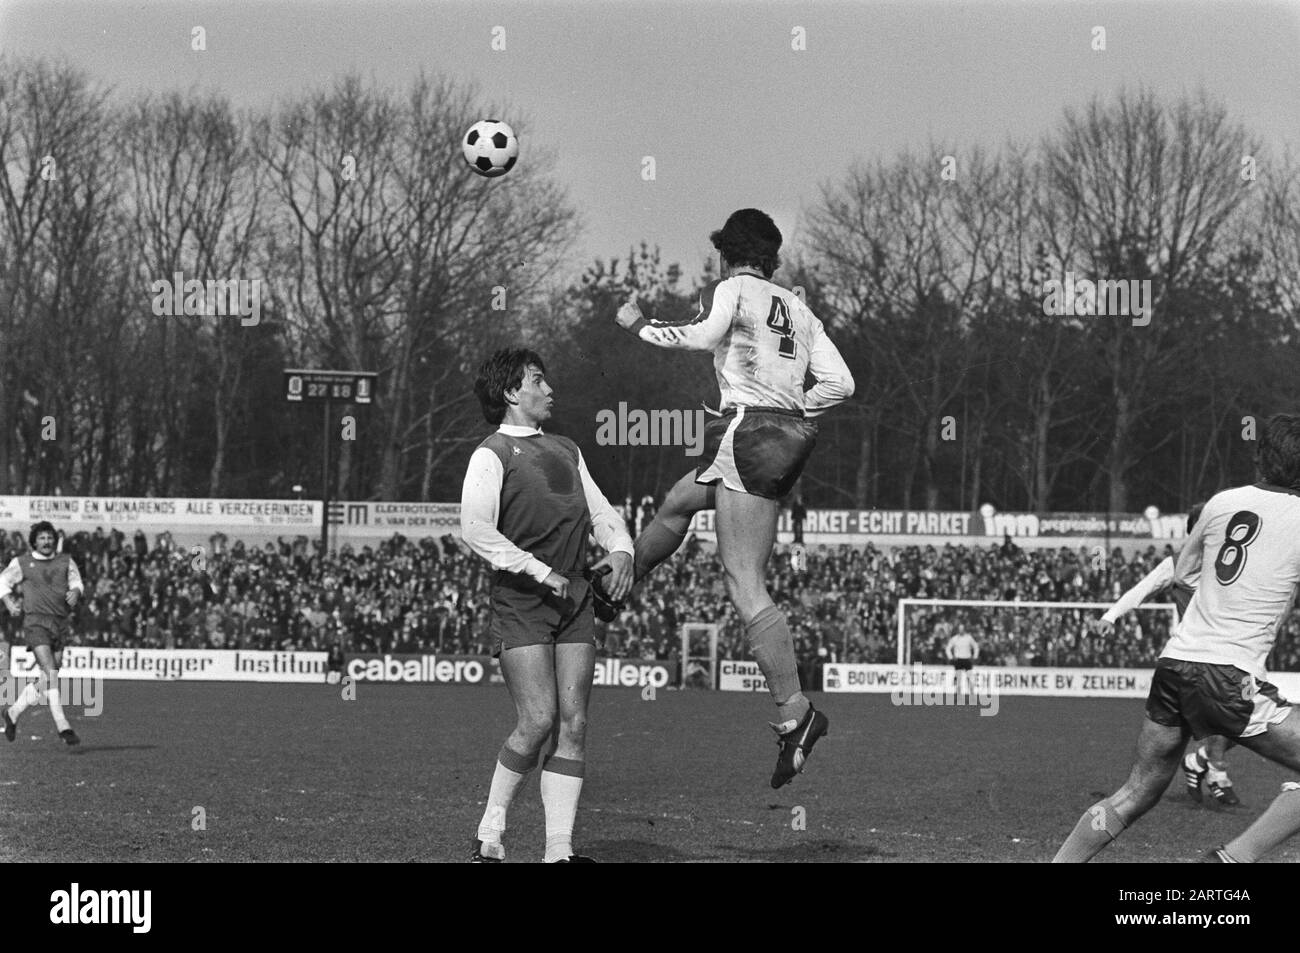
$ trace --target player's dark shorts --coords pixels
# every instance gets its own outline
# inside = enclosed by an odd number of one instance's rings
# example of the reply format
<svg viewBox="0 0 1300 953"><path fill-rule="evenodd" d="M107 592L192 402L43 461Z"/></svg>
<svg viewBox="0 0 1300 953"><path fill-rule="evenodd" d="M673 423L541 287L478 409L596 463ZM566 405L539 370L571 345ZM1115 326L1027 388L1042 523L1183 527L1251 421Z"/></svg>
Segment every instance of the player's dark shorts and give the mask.
<svg viewBox="0 0 1300 953"><path fill-rule="evenodd" d="M1289 702L1280 695L1276 687L1234 666L1163 658L1158 661L1152 680L1146 711L1151 720L1168 727L1188 726L1197 740L1212 734L1240 738L1257 735L1285 719L1291 710Z"/></svg>
<svg viewBox="0 0 1300 953"><path fill-rule="evenodd" d="M954 669L958 671L969 671L973 669L973 659L955 659L953 662Z"/></svg>
<svg viewBox="0 0 1300 953"><path fill-rule="evenodd" d="M800 412L771 408L745 408L741 407L712 419L706 424L703 456L696 472L696 483L711 484L720 480L730 489L769 499L779 498L790 492L815 447L818 429L816 424L804 418Z"/></svg>
<svg viewBox="0 0 1300 953"><path fill-rule="evenodd" d="M489 633L494 643L494 656L499 656L503 650L532 645L575 643L597 645L593 600L590 584L578 573L563 573L569 580L569 599L563 602L547 587L527 577L514 574L500 574L492 587L491 602L492 609Z"/></svg>
<svg viewBox="0 0 1300 953"><path fill-rule="evenodd" d="M68 619L52 615L28 613L24 615L21 636L18 644L26 644L30 649L42 645L48 645L54 653L60 652L70 635L70 623Z"/></svg>

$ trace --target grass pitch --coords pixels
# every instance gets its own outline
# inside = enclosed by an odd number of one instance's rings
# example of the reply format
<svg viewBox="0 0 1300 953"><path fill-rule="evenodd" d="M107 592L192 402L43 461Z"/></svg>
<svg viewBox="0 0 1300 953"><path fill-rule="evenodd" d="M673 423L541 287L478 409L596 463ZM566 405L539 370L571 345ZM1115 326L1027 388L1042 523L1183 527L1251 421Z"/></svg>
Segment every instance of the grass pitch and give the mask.
<svg viewBox="0 0 1300 953"><path fill-rule="evenodd" d="M462 861L481 814L497 751L512 725L513 710L504 688L359 684L355 701L344 701L339 686L120 681L105 683L100 717L68 711L84 743L71 750L59 742L46 709L33 707L22 718L15 743L0 742L0 862ZM1144 707L1136 700L1003 697L998 715L983 718L976 708L894 707L887 695L821 695L813 700L831 716L831 734L819 744L806 773L778 792L767 785L777 748L765 722L775 714L766 696L696 691L661 691L647 702L636 689L594 689L585 781L575 846L604 862L1042 862L1050 859L1083 810L1123 783ZM1179 773L1163 802L1098 858L1103 862L1187 861L1236 834L1272 800L1288 774L1241 749L1228 755L1243 806L1230 812L1190 803ZM506 841L510 862L541 861L544 844L543 816L535 776L514 804ZM1300 861L1300 844L1269 859Z"/></svg>

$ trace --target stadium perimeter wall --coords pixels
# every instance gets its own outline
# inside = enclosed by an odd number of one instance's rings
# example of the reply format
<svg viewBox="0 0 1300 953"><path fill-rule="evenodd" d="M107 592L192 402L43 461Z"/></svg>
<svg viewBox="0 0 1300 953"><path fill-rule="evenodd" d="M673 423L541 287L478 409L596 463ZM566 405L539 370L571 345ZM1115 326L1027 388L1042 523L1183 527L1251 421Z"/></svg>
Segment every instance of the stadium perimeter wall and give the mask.
<svg viewBox="0 0 1300 953"><path fill-rule="evenodd" d="M1151 519L1139 514L1060 513L998 513L987 519L978 513L847 509L810 511L804 522L803 542L809 546L863 545L869 541L879 547L961 544L984 547L1011 540L1018 546L1029 549L1109 546L1130 554L1151 548L1178 547L1185 535L1185 515L1164 515ZM214 533L255 545L303 536L310 540L319 539L323 503L311 500L272 500L1 496L0 501L0 530L26 532L32 523L45 518L67 533L119 530L129 537L143 530L152 549L156 536L167 531L178 546L208 546ZM459 503L407 503L342 501L329 504L331 547L374 545L398 533L413 539L459 535ZM690 530L707 545L714 541L712 511L696 516ZM796 535L789 511L782 512L778 529L778 543L791 543Z"/></svg>
<svg viewBox="0 0 1300 953"><path fill-rule="evenodd" d="M1097 697L1144 699L1149 691L1152 669L1104 669L976 666L969 683L959 687L950 666L827 663L822 669L822 688L825 692L888 694L896 705L978 705L990 714L997 713L990 700L1005 696ZM332 672L325 652L115 648L71 646L66 649L60 675L63 680L224 681L325 684ZM428 685L502 685L499 663L491 657L423 654L347 654L335 674L335 681L344 676L356 682ZM593 683L598 687L620 687L646 691L672 688L678 684L678 663L658 660L598 658ZM754 661L719 660L717 688L730 692L766 692L766 683ZM18 680L38 677L39 670L28 648L16 645L11 654L11 673ZM1288 698L1300 697L1300 673L1271 673L1270 680ZM13 683L0 684L0 695L14 687Z"/></svg>

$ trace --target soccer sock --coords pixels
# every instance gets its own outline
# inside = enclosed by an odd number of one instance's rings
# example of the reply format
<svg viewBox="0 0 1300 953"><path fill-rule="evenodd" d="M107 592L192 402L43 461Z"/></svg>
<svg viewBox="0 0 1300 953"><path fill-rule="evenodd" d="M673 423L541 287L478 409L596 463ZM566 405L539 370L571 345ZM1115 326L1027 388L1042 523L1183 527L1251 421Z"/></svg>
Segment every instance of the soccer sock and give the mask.
<svg viewBox="0 0 1300 953"><path fill-rule="evenodd" d="M1300 830L1300 784L1289 782L1283 785L1283 790L1260 817L1244 832L1224 847L1226 853L1235 861L1241 863L1253 863Z"/></svg>
<svg viewBox="0 0 1300 953"><path fill-rule="evenodd" d="M662 562L675 553L685 538L685 532L677 532L665 525L659 517L655 517L636 539L634 545L634 580L639 581L650 573Z"/></svg>
<svg viewBox="0 0 1300 953"><path fill-rule="evenodd" d="M11 720L16 722L19 716L31 705L37 703L40 697L36 682L28 682L16 701L8 710Z"/></svg>
<svg viewBox="0 0 1300 953"><path fill-rule="evenodd" d="M1084 863L1091 859L1122 833L1126 826L1119 816L1110 800L1106 799L1090 807L1082 816L1071 833L1054 858L1052 863Z"/></svg>
<svg viewBox="0 0 1300 953"><path fill-rule="evenodd" d="M811 706L801 690L792 637L785 615L772 604L761 611L746 625L745 632L749 646L767 682L770 694L777 705L781 721L795 720L801 721Z"/></svg>
<svg viewBox="0 0 1300 953"><path fill-rule="evenodd" d="M478 839L486 845L500 845L505 829L507 812L515 796L527 775L536 765L538 758L537 751L530 756L520 754L504 744L498 757L491 785L486 809L478 829Z"/></svg>
<svg viewBox="0 0 1300 953"><path fill-rule="evenodd" d="M541 777L541 796L545 813L546 843L545 862L551 863L563 860L573 854L572 837L578 802L585 772L585 762L572 759L551 756L544 761Z"/></svg>
<svg viewBox="0 0 1300 953"><path fill-rule="evenodd" d="M67 731L71 727L65 715L61 702L58 678L52 680L52 685L46 689L45 695L52 717L59 732Z"/></svg>

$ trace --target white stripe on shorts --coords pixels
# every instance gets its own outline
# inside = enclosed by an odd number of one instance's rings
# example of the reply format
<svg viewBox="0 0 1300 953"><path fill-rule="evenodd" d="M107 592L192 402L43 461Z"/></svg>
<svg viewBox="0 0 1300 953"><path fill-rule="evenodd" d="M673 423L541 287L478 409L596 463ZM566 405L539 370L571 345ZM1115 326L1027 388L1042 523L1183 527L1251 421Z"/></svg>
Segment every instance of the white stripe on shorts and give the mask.
<svg viewBox="0 0 1300 953"><path fill-rule="evenodd" d="M709 467L695 479L697 483L708 484L721 480L727 488L740 492L748 492L741 479L734 457L734 435L745 414L745 406L739 406L720 443L717 453Z"/></svg>
<svg viewBox="0 0 1300 953"><path fill-rule="evenodd" d="M1265 732L1270 726L1278 724L1284 720L1291 713L1291 705L1284 700L1282 705L1278 704L1271 698L1261 692L1257 692L1254 697L1251 717L1246 727L1239 736L1243 738L1255 736Z"/></svg>

